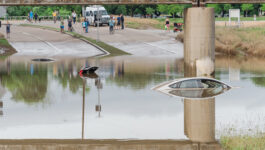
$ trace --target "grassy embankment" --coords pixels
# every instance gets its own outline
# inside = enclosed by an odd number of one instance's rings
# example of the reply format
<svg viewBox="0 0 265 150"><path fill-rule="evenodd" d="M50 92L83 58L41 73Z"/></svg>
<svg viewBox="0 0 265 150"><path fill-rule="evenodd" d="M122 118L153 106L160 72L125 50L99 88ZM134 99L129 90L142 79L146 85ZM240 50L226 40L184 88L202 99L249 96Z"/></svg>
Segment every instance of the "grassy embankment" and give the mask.
<svg viewBox="0 0 265 150"><path fill-rule="evenodd" d="M8 42L4 37L5 36L0 33L0 50L4 53L0 54L0 58L4 58L15 53L16 53L16 51Z"/></svg>
<svg viewBox="0 0 265 150"><path fill-rule="evenodd" d="M244 23L243 27L238 28L232 27L216 26L216 52L218 52L226 55L241 56L250 56L265 57L265 22L251 22L249 23ZM130 18L126 18L126 26L130 28L143 29L153 28L154 29L164 29L164 25L165 19L150 19ZM173 22L183 22L183 18L178 18L174 19L170 19L171 24L171 28L173 28ZM175 38L183 43L184 33L181 33ZM241 20L245 21L253 19L251 16L246 18L241 18ZM228 18L216 18L216 20L224 21L228 21ZM265 17L257 17L257 20L265 20Z"/></svg>
<svg viewBox="0 0 265 150"><path fill-rule="evenodd" d="M246 136L224 136L220 138L220 142L224 150L264 150L265 148L265 135L257 136L250 136L244 135Z"/></svg>
<svg viewBox="0 0 265 150"><path fill-rule="evenodd" d="M158 19L142 18L134 18L129 17L125 18L126 22L125 20L125 26L129 28L140 29L160 29L164 30L165 28L165 19ZM178 23L182 22L183 24L183 20L182 18L178 18L172 19L172 18L170 19L171 25L171 29L173 29L173 22L178 22Z"/></svg>
<svg viewBox="0 0 265 150"><path fill-rule="evenodd" d="M250 27L240 28L220 27L216 27L216 41L215 39L216 47L216 51L222 53L224 53L228 55L237 55L252 56L265 57L265 26L261 26L263 27Z"/></svg>
<svg viewBox="0 0 265 150"><path fill-rule="evenodd" d="M95 45L105 50L110 53L108 56L113 56L126 55L130 55L130 54L119 49L110 45L100 41L96 41L95 39L92 39L88 37L82 35L74 32L70 32L66 31L65 32L73 36L74 37L82 39L84 39L90 43ZM35 27L38 28L50 30L60 32L60 29L58 28L51 27L38 25L26 24L21 24L21 26Z"/></svg>
<svg viewBox="0 0 265 150"><path fill-rule="evenodd" d="M137 29L146 29L150 28L157 29L164 29L165 25L165 18L154 19L146 18L136 18L126 17L125 20L126 20L125 23L126 27ZM175 22L180 23L184 23L183 18L169 18L171 26L171 29L173 29L173 23ZM253 17L240 17L241 21L252 21L254 20ZM223 17L225 18L215 18L216 21L229 21L229 18L227 17ZM256 20L259 21L265 21L265 16L261 16L263 17L257 17ZM232 21L236 21L236 18L232 18Z"/></svg>

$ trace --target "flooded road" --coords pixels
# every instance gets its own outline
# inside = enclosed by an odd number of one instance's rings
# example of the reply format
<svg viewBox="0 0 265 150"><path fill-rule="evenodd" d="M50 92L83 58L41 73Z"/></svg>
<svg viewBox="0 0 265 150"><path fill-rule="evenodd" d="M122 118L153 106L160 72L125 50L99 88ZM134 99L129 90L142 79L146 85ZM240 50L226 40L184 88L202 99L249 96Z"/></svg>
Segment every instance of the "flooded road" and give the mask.
<svg viewBox="0 0 265 150"><path fill-rule="evenodd" d="M150 58L129 56L105 58L67 59L46 63L34 62L26 57L18 59L15 55L8 58L0 60L0 77L1 81L0 88L0 139L117 139L163 139L186 140L205 142L212 142L226 134L252 134L258 132L264 132L265 128L265 75L264 60L255 59L242 62L236 59L226 58L216 58L216 65L215 78L220 80L236 88L214 98L195 101L171 97L150 89L161 82L184 77L183 59L169 58ZM78 71L84 65L96 65L100 67L97 72L98 78L79 78Z"/></svg>

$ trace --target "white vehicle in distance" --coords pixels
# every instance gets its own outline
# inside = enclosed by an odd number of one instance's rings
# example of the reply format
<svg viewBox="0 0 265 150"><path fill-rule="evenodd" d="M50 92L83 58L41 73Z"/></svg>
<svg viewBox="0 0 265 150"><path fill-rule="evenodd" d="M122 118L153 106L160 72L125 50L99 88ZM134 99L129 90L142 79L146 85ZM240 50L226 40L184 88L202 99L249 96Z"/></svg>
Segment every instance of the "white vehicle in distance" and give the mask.
<svg viewBox="0 0 265 150"><path fill-rule="evenodd" d="M99 5L92 5L94 6L86 7L85 14L85 18L89 20L90 25L98 26L97 25L98 22L100 26L104 24L107 24L108 25L110 18L110 17L107 12L105 8L103 6Z"/></svg>
<svg viewBox="0 0 265 150"><path fill-rule="evenodd" d="M209 98L216 96L227 91L232 87L222 82L212 78L200 77L194 77L192 78L183 78L167 82L160 84L153 88L152 89L152 90L156 90L165 94L172 96L176 96L184 98L198 99Z"/></svg>

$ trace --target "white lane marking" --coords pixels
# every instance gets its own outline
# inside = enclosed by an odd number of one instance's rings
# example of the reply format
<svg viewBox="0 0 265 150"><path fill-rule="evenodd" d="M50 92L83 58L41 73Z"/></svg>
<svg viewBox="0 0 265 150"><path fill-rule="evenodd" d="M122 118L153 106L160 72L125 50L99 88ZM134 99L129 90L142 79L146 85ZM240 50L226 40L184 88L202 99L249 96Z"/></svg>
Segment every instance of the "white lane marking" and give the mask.
<svg viewBox="0 0 265 150"><path fill-rule="evenodd" d="M62 50L57 48L57 47L52 44L51 43L40 38L36 36L26 32L22 32L23 34L31 36L45 43L49 46L53 48L56 52L54 54L50 54L49 56L53 56L57 54L62 53Z"/></svg>
<svg viewBox="0 0 265 150"><path fill-rule="evenodd" d="M151 46L156 47L163 50L167 51L174 54L177 54L177 52L172 51L158 46L150 43L144 42L143 43Z"/></svg>

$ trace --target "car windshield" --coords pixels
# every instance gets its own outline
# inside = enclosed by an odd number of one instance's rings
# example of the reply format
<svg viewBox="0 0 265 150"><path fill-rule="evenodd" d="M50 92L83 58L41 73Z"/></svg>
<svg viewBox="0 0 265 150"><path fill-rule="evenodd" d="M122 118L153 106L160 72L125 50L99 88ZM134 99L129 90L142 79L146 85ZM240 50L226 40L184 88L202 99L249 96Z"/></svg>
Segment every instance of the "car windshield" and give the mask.
<svg viewBox="0 0 265 150"><path fill-rule="evenodd" d="M223 87L224 84L220 83L220 82L209 79L188 79L190 80L186 80L179 82L174 83L169 85L170 88L218 88Z"/></svg>
<svg viewBox="0 0 265 150"><path fill-rule="evenodd" d="M104 15L108 15L107 11L105 10L99 10L99 14ZM95 13L96 16L98 12L98 11L93 12Z"/></svg>
<svg viewBox="0 0 265 150"><path fill-rule="evenodd" d="M201 88L201 85L199 81L195 79L191 79L193 80L189 80L183 81L181 82L179 87L182 88Z"/></svg>
<svg viewBox="0 0 265 150"><path fill-rule="evenodd" d="M222 86L222 84L218 82L211 80L206 79L202 79L201 82L201 83L204 89L205 88L217 88Z"/></svg>
<svg viewBox="0 0 265 150"><path fill-rule="evenodd" d="M202 89L186 90L175 90L169 91L170 94L174 94L173 95L182 97L187 98L202 98L213 97L218 95L224 92L224 89L220 88L216 88L212 89Z"/></svg>

